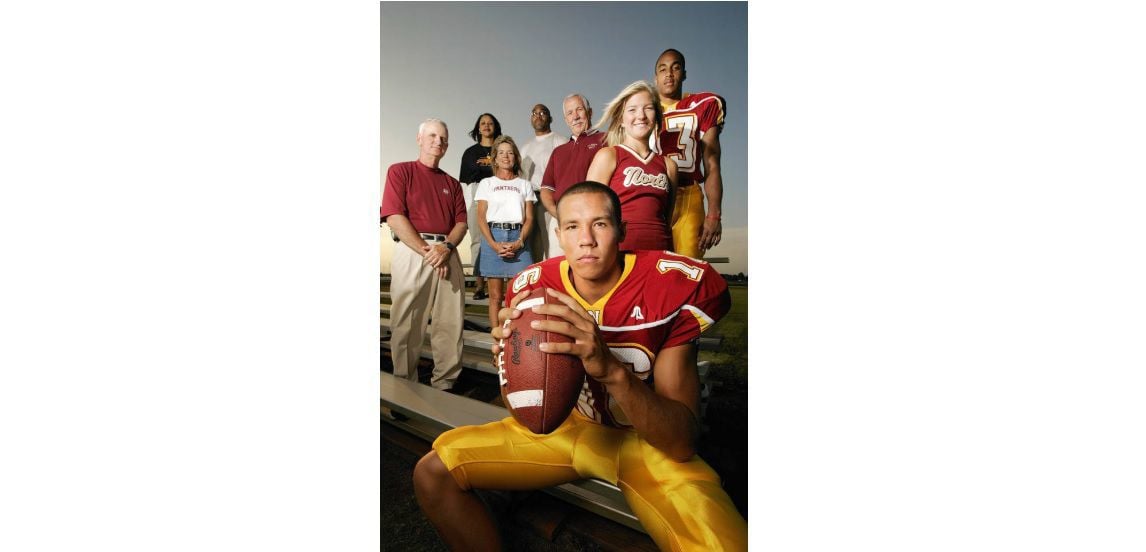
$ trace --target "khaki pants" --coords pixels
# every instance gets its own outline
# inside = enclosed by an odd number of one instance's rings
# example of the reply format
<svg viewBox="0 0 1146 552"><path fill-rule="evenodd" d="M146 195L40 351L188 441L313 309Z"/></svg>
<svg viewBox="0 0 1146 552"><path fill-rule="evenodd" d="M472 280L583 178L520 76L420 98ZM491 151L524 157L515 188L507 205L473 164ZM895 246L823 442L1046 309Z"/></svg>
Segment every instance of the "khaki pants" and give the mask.
<svg viewBox="0 0 1146 552"><path fill-rule="evenodd" d="M391 273L391 347L395 376L417 381L417 366L427 323L432 319L430 330L434 366L431 384L436 389L450 389L460 373L463 343L462 336L464 313L464 277L457 253L450 254L448 279L442 280L433 268L424 263L421 256L402 243L396 243L394 249Z"/></svg>

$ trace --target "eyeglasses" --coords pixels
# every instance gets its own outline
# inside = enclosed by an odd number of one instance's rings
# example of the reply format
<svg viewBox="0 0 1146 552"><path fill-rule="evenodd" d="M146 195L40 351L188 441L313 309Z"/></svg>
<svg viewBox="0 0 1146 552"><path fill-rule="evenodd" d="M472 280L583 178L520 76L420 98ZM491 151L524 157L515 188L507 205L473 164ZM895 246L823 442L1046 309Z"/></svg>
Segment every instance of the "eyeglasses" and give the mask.
<svg viewBox="0 0 1146 552"><path fill-rule="evenodd" d="M547 116L549 112L541 111L536 111L536 110L531 112L531 116Z"/></svg>

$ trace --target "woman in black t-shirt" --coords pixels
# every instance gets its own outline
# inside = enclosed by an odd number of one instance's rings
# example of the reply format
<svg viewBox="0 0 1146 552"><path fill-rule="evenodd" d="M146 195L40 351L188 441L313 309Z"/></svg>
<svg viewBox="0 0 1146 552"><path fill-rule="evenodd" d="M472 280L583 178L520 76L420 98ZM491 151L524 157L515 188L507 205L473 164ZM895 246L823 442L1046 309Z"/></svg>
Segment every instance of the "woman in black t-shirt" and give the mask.
<svg viewBox="0 0 1146 552"><path fill-rule="evenodd" d="M474 299L480 300L487 298L484 279L481 275L479 268L480 245L482 238L476 217L476 203L472 197L479 181L493 175L493 167L491 149L494 140L502 135L500 123L491 113L483 113L477 120L469 135L477 143L465 150L462 157L458 180L466 186L468 210L468 231L471 242L471 262L476 282Z"/></svg>

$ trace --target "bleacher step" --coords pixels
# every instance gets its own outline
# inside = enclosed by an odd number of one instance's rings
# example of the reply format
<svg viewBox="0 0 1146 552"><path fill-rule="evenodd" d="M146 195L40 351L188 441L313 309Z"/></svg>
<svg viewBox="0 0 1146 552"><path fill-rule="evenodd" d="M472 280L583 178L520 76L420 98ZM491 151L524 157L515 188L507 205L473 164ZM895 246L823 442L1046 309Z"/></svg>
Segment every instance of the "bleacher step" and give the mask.
<svg viewBox="0 0 1146 552"><path fill-rule="evenodd" d="M719 351L723 340L723 335L702 335L698 340L698 349L704 351ZM468 347L471 341L487 349L492 346L492 336L485 332L475 332L467 329L464 333L468 335L464 338ZM489 319L481 315L467 314L464 319L479 326L489 326ZM388 316L384 318L380 317L380 327L388 333L391 326L389 316L390 309L386 308L380 310ZM484 337L469 334L477 334L484 333Z"/></svg>
<svg viewBox="0 0 1146 552"><path fill-rule="evenodd" d="M441 432L464 425L478 425L503 419L509 414L504 408L436 390L428 386L396 377L391 373L381 372L381 405L408 416L409 420L399 421L382 414L385 422L416 434L432 442ZM619 489L614 485L596 479L587 479L550 488L544 491L558 498L639 531L645 531L632 513Z"/></svg>

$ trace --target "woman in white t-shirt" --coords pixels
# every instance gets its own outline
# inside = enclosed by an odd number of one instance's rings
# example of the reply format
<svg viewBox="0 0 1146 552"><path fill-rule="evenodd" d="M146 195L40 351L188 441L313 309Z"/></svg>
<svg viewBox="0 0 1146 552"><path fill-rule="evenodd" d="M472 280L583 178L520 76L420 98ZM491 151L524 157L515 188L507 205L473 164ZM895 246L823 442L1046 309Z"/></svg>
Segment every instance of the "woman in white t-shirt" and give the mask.
<svg viewBox="0 0 1146 552"><path fill-rule="evenodd" d="M474 196L477 206L477 220L485 223L478 225L483 237L479 259L481 274L486 278L489 297L489 314L491 325L496 326L498 322L497 315L504 297L504 283L533 263L527 244L530 231L533 227L533 208L526 204L537 200L529 181L521 177L520 155L516 145L511 137L503 135L494 140L492 147L494 175L481 180Z"/></svg>

